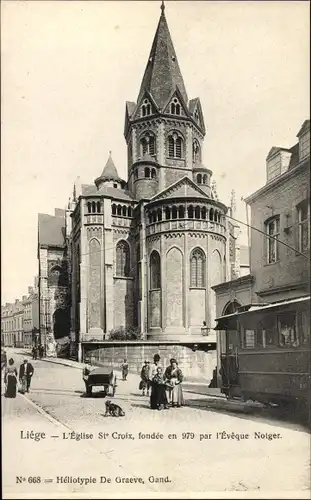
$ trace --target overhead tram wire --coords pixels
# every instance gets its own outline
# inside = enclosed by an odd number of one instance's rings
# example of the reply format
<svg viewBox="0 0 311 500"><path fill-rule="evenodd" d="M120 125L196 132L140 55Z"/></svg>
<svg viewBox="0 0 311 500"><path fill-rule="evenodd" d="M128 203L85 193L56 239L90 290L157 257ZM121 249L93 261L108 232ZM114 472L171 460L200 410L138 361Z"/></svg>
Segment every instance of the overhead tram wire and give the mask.
<svg viewBox="0 0 311 500"><path fill-rule="evenodd" d="M248 227L260 233L266 237L270 239L275 240L286 247L304 257L311 262L311 258L296 248L282 241L275 236L269 235L263 231L251 225L244 222L233 217L228 215L223 215L228 219L230 219L238 223ZM97 253L102 253L104 249L105 250L112 250L115 248L115 244L113 247L104 248L100 250L90 253L92 252L81 253L80 256L86 256L91 254L93 255Z"/></svg>
<svg viewBox="0 0 311 500"><path fill-rule="evenodd" d="M275 240L288 248L304 257L309 260L311 260L309 256L301 252L301 251L282 241L275 236L269 235L263 231L251 225L241 221L231 216L225 215L227 218L244 225L262 234L266 237Z"/></svg>

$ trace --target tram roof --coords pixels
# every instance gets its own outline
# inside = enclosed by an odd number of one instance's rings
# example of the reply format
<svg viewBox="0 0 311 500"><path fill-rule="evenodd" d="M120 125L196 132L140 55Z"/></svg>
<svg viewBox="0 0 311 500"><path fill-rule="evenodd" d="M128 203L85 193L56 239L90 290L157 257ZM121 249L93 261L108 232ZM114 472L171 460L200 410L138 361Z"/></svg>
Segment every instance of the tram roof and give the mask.
<svg viewBox="0 0 311 500"><path fill-rule="evenodd" d="M232 319L244 315L257 312L269 310L291 304L310 301L310 296L304 296L300 297L270 304L258 305L250 305L249 309L245 311L237 311L233 313L216 318L216 321L221 321L227 319ZM217 330L222 329L218 324L215 329Z"/></svg>

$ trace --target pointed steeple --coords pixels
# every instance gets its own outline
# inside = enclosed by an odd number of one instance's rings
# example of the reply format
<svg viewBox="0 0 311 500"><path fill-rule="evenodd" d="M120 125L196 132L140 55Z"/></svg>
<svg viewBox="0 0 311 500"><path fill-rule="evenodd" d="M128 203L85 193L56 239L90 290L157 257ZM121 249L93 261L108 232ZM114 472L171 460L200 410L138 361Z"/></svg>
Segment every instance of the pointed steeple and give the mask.
<svg viewBox="0 0 311 500"><path fill-rule="evenodd" d="M119 176L116 168L112 158L111 151L109 151L109 156L101 175L96 180L95 178L95 183L98 189L105 181L111 181L122 182L121 178Z"/></svg>
<svg viewBox="0 0 311 500"><path fill-rule="evenodd" d="M162 109L173 92L178 88L187 106L188 99L184 83L171 37L164 12L165 10L164 2L162 1L160 18L152 46L148 61L143 78L138 98L138 102L142 98L145 91L149 91L159 108Z"/></svg>

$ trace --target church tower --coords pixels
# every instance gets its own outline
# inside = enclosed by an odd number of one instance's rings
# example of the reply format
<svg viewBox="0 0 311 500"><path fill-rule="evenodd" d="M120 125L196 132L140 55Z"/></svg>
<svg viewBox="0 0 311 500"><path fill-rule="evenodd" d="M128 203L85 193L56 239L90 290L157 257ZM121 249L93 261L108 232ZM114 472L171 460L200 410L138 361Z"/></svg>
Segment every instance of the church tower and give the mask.
<svg viewBox="0 0 311 500"><path fill-rule="evenodd" d="M167 23L164 4L162 3L161 14L138 95L137 102L126 102L125 126L124 133L128 150L128 187L137 200L151 198L161 191L185 176L197 183L210 196L210 180L212 172L202 165L202 148L205 135L205 128L202 110L199 97L189 100Z"/></svg>

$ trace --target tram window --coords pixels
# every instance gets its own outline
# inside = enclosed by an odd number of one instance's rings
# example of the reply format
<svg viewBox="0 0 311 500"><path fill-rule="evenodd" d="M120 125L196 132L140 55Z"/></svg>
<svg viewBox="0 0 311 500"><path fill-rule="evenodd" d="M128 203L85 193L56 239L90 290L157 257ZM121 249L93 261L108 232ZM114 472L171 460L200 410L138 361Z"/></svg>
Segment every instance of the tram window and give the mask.
<svg viewBox="0 0 311 500"><path fill-rule="evenodd" d="M283 313L278 316L278 323L279 343L280 347L287 347L291 346L296 347L299 345L299 340L297 336L296 325L296 313Z"/></svg>
<svg viewBox="0 0 311 500"><path fill-rule="evenodd" d="M277 346L278 344L278 333L276 329L272 327L273 328L267 328L265 332L265 347Z"/></svg>
<svg viewBox="0 0 311 500"><path fill-rule="evenodd" d="M302 311L301 314L300 318L301 322L301 340L302 344L308 344L310 341L310 331L309 322L310 324L309 316L306 311Z"/></svg>
<svg viewBox="0 0 311 500"><path fill-rule="evenodd" d="M261 328L257 328L256 342L258 347L265 347L266 345L266 332L265 330Z"/></svg>
<svg viewBox="0 0 311 500"><path fill-rule="evenodd" d="M251 349L255 347L255 331L253 330L244 329L244 343L243 347L246 349Z"/></svg>

